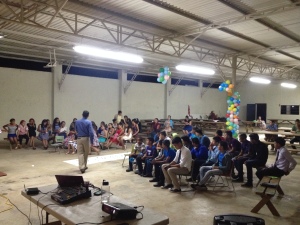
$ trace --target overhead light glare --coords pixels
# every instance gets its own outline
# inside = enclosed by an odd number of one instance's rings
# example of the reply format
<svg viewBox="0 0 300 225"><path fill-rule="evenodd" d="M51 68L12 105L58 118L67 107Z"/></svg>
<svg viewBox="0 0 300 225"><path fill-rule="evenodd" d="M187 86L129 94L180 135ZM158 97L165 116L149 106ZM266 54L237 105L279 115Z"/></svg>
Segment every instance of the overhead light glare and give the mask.
<svg viewBox="0 0 300 225"><path fill-rule="evenodd" d="M290 88L296 88L297 86L297 85L289 83L281 83L282 88L283 87Z"/></svg>
<svg viewBox="0 0 300 225"><path fill-rule="evenodd" d="M73 49L77 52L79 53L97 57L106 58L116 60L133 63L141 63L143 62L143 58L137 55L132 54L128 53L120 52L116 52L93 47L83 46L74 46Z"/></svg>
<svg viewBox="0 0 300 225"><path fill-rule="evenodd" d="M252 82L264 84L269 84L272 82L270 80L262 78L255 77L251 77L250 80Z"/></svg>
<svg viewBox="0 0 300 225"><path fill-rule="evenodd" d="M207 75L214 75L215 73L215 71L211 69L207 68L194 66L182 65L177 65L176 68L179 71L193 73Z"/></svg>
<svg viewBox="0 0 300 225"><path fill-rule="evenodd" d="M5 36L1 34L0 35L0 39L4 38Z"/></svg>

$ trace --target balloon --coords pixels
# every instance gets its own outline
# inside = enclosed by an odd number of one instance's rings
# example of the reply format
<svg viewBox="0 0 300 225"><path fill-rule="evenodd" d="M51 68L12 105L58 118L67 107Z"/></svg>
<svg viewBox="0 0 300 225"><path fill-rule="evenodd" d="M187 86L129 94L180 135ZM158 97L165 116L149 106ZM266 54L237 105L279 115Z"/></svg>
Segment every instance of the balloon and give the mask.
<svg viewBox="0 0 300 225"><path fill-rule="evenodd" d="M159 80L160 78L160 82L164 81L164 77L160 77Z"/></svg>
<svg viewBox="0 0 300 225"><path fill-rule="evenodd" d="M229 125L230 123L231 122L226 122L226 125Z"/></svg>
<svg viewBox="0 0 300 225"><path fill-rule="evenodd" d="M235 86L232 84L230 84L229 87L231 89Z"/></svg>
<svg viewBox="0 0 300 225"><path fill-rule="evenodd" d="M223 91L223 87L221 86L219 86L219 91L222 92Z"/></svg>
<svg viewBox="0 0 300 225"><path fill-rule="evenodd" d="M235 121L231 118L230 121L231 122Z"/></svg>
<svg viewBox="0 0 300 225"><path fill-rule="evenodd" d="M230 81L228 80L227 79L225 83L227 84L230 84Z"/></svg>
<svg viewBox="0 0 300 225"><path fill-rule="evenodd" d="M164 73L162 72L161 71L160 76L164 76Z"/></svg>
<svg viewBox="0 0 300 225"><path fill-rule="evenodd" d="M228 92L228 96L232 96L232 92Z"/></svg>
<svg viewBox="0 0 300 225"><path fill-rule="evenodd" d="M164 72L164 68L160 68L159 71L160 72Z"/></svg>
<svg viewBox="0 0 300 225"><path fill-rule="evenodd" d="M171 71L170 72L169 70L168 75L171 76Z"/></svg>
<svg viewBox="0 0 300 225"><path fill-rule="evenodd" d="M167 82L167 80L165 80L161 82L163 83L161 84L166 84Z"/></svg>
<svg viewBox="0 0 300 225"><path fill-rule="evenodd" d="M230 127L227 129L232 130L232 126L228 126Z"/></svg>
<svg viewBox="0 0 300 225"><path fill-rule="evenodd" d="M233 114L230 114L230 118L233 118Z"/></svg>
<svg viewBox="0 0 300 225"><path fill-rule="evenodd" d="M236 129L239 129L239 125L238 126L237 124Z"/></svg>
<svg viewBox="0 0 300 225"><path fill-rule="evenodd" d="M156 74L159 76L157 77L160 77L160 73Z"/></svg>
<svg viewBox="0 0 300 225"><path fill-rule="evenodd" d="M160 78L157 78L157 81L160 82Z"/></svg>
<svg viewBox="0 0 300 225"><path fill-rule="evenodd" d="M168 67L164 67L164 71L169 71L169 68Z"/></svg>
<svg viewBox="0 0 300 225"><path fill-rule="evenodd" d="M168 80L169 78L168 74L167 76L166 74L164 77L165 80Z"/></svg>
<svg viewBox="0 0 300 225"><path fill-rule="evenodd" d="M235 108L232 110L235 112L238 110Z"/></svg>

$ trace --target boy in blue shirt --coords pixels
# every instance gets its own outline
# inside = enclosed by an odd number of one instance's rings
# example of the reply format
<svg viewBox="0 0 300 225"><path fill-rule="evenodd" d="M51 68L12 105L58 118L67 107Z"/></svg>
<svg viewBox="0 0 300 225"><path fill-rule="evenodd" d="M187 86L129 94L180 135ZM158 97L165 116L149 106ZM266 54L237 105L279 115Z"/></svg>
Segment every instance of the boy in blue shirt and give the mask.
<svg viewBox="0 0 300 225"><path fill-rule="evenodd" d="M166 163L170 163L175 158L176 152L171 148L170 147L170 141L168 140L164 140L162 144L162 151L163 151L161 156L159 156L153 160L152 161L153 166L154 164L155 170L155 178L154 178L148 181L151 182L156 182L158 183L153 186L155 187L159 187L164 186L165 179L162 171L161 166L162 165Z"/></svg>
<svg viewBox="0 0 300 225"><path fill-rule="evenodd" d="M139 173L138 174L145 177L152 177L152 171L153 165L151 162L157 155L157 151L155 146L153 145L154 139L152 138L148 138L147 141L147 145L145 150L145 154L141 157L140 158L138 157L137 156L136 161L138 168ZM143 169L143 167L142 162L146 163L145 164Z"/></svg>

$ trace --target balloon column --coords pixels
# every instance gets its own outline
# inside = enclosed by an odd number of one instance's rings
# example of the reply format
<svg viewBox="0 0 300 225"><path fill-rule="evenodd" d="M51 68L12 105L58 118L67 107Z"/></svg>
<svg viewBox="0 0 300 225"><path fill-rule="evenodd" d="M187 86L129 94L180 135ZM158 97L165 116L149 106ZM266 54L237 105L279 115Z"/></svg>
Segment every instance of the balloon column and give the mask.
<svg viewBox="0 0 300 225"><path fill-rule="evenodd" d="M168 67L163 67L165 68L160 68L159 71L157 81L163 83L161 84L166 84L169 79L171 75L171 72L170 72Z"/></svg>
<svg viewBox="0 0 300 225"><path fill-rule="evenodd" d="M226 128L232 132L234 138L236 138L238 137L239 129L239 121L240 101L240 95L238 92L234 92L233 94L232 88L233 90L234 86L232 83L231 85L229 80L224 81L219 87L219 91L221 92L226 91L228 96L227 98L227 102L228 106L226 117Z"/></svg>

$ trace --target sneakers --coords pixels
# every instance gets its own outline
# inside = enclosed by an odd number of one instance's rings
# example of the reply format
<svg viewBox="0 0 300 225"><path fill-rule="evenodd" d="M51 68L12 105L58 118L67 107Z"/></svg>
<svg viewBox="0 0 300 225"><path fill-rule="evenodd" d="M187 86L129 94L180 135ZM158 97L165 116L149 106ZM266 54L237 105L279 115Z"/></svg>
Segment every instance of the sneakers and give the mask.
<svg viewBox="0 0 300 225"><path fill-rule="evenodd" d="M191 188L193 188L195 190L200 190L204 191L208 190L206 186L206 185L192 184L191 183Z"/></svg>
<svg viewBox="0 0 300 225"><path fill-rule="evenodd" d="M150 174L146 174L144 175L142 176L144 177L154 177Z"/></svg>
<svg viewBox="0 0 300 225"><path fill-rule="evenodd" d="M173 188L173 184L168 184L166 185L160 188L165 189Z"/></svg>
<svg viewBox="0 0 300 225"><path fill-rule="evenodd" d="M176 189L172 188L171 187L170 192L175 193L181 192L181 189Z"/></svg>
<svg viewBox="0 0 300 225"><path fill-rule="evenodd" d="M159 180L155 178L154 178L150 180L148 181L150 182L158 182Z"/></svg>
<svg viewBox="0 0 300 225"><path fill-rule="evenodd" d="M126 171L126 172L130 172L134 170L128 168Z"/></svg>
<svg viewBox="0 0 300 225"><path fill-rule="evenodd" d="M153 185L155 187L163 187L165 185L162 183L158 183Z"/></svg>
<svg viewBox="0 0 300 225"><path fill-rule="evenodd" d="M251 183L245 182L247 183L242 184L241 187L243 187L252 188L253 186L253 184Z"/></svg>

